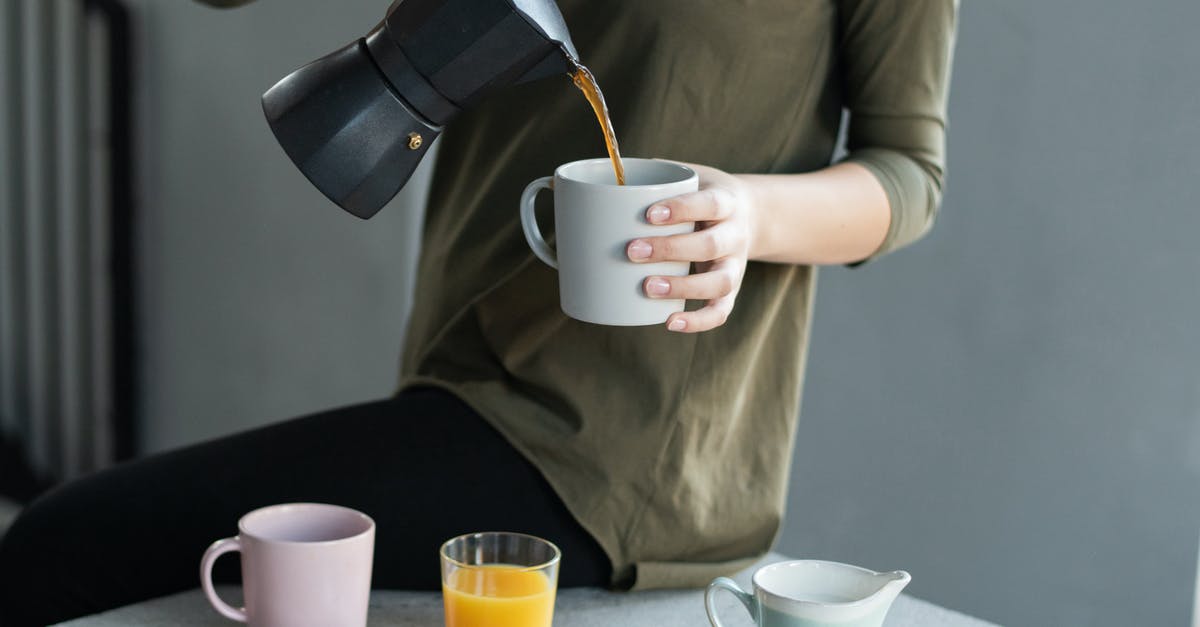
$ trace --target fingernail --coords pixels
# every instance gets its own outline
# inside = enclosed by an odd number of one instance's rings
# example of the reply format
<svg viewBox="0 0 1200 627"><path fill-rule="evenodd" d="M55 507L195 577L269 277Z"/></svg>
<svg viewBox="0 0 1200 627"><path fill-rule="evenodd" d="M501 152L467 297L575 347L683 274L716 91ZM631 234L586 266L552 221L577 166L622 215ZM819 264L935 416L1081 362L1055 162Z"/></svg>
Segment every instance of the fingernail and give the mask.
<svg viewBox="0 0 1200 627"><path fill-rule="evenodd" d="M661 205L655 205L648 210L647 215L648 220L652 223L662 223L667 221L670 217L670 210L668 207Z"/></svg>
<svg viewBox="0 0 1200 627"><path fill-rule="evenodd" d="M670 289L669 283L664 279L656 277L648 280L646 284L646 292L653 295L665 295L669 293Z"/></svg>
<svg viewBox="0 0 1200 627"><path fill-rule="evenodd" d="M643 240L635 240L628 245L627 253L630 258L635 260L646 259L651 255L652 249L649 243Z"/></svg>
<svg viewBox="0 0 1200 627"><path fill-rule="evenodd" d="M680 318L676 318L669 323L668 329L672 331L683 331L686 327L686 321Z"/></svg>

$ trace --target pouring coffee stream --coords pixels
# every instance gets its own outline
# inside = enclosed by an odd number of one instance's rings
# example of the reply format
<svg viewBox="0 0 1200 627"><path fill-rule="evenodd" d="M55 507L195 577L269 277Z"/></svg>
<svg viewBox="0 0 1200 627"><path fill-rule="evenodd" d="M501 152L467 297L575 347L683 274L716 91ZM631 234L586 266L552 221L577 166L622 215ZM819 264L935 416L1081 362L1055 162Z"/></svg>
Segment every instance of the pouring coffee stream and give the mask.
<svg viewBox="0 0 1200 627"><path fill-rule="evenodd" d="M602 129L607 151L612 162L615 176L618 185L625 185L625 170L619 151L619 147L605 100L597 82L589 69L574 59L575 69L571 76L574 83L582 92L593 109Z"/></svg>
<svg viewBox="0 0 1200 627"><path fill-rule="evenodd" d="M557 75L569 75L583 89L602 124L618 180L623 179L617 147L601 94L591 74L581 64L558 7L552 0L394 0L382 21L364 37L287 75L262 96L263 111L277 140L298 169L329 199L358 218L371 218L403 187L446 124L461 112L495 89Z"/></svg>

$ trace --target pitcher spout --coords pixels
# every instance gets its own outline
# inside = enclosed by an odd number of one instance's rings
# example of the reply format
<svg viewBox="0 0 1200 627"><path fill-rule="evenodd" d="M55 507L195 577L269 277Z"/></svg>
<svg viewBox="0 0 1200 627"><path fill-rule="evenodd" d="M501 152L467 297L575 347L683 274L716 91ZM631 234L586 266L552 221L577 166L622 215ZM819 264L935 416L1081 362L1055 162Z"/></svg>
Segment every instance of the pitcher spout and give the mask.
<svg viewBox="0 0 1200 627"><path fill-rule="evenodd" d="M911 581L911 576L908 572L900 570L876 574L876 576L884 582L876 592L872 596L881 603L889 605L898 597L901 592Z"/></svg>

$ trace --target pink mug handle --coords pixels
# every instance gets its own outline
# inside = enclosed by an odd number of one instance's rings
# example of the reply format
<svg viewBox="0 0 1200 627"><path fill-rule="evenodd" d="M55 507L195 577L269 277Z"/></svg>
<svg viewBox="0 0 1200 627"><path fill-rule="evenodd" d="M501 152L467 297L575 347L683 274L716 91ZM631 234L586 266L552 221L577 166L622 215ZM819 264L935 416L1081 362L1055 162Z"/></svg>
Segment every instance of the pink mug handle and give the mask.
<svg viewBox="0 0 1200 627"><path fill-rule="evenodd" d="M212 569L217 558L226 553L236 551L241 551L242 547L238 536L219 540L213 543L206 551L202 559L201 568L201 580L202 588L211 605L221 614L230 619L240 622L247 622L247 615L244 608L235 608L222 601L217 594L212 583Z"/></svg>

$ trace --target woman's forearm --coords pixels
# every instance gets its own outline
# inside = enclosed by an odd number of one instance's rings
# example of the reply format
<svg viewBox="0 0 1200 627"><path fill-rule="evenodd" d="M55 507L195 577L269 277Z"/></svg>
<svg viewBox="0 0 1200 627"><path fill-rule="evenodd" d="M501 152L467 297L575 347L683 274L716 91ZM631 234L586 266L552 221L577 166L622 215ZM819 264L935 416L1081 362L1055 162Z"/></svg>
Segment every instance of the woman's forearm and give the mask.
<svg viewBox="0 0 1200 627"><path fill-rule="evenodd" d="M855 262L867 258L879 248L888 233L891 217L888 198L882 186L872 173L860 165L847 162L809 173L797 174L735 175L744 185L743 192L754 208L754 224L750 250L750 259L779 263L804 264L839 264Z"/></svg>

